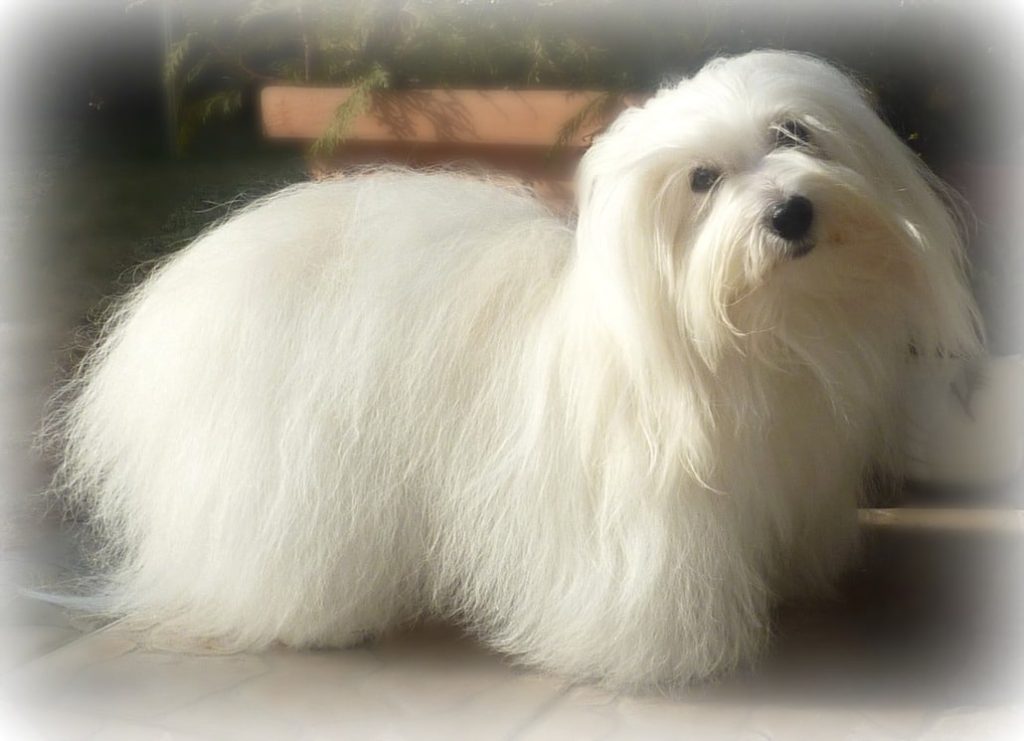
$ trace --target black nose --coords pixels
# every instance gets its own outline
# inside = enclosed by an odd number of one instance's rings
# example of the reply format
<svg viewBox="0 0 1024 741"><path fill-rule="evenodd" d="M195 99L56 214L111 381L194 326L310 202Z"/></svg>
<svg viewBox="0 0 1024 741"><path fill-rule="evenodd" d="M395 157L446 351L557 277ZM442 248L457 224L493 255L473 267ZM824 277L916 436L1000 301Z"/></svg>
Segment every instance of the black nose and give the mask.
<svg viewBox="0 0 1024 741"><path fill-rule="evenodd" d="M771 230L777 235L789 241L797 241L806 238L813 220L813 207L809 199L803 196L795 195L780 203L776 204L768 211L768 223Z"/></svg>

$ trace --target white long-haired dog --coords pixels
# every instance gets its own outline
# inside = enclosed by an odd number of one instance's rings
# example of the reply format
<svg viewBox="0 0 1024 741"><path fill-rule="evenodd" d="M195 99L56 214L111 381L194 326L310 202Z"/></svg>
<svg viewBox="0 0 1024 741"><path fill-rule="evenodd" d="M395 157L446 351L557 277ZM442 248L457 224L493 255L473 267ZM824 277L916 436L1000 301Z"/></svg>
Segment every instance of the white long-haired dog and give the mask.
<svg viewBox="0 0 1024 741"><path fill-rule="evenodd" d="M759 52L712 62L696 75L622 115L586 154L580 169L576 227L549 214L528 192L451 174L390 171L290 188L245 210L167 261L122 303L61 404L62 480L105 537L105 610L157 638L253 650L278 641L291 646L346 646L426 615L450 617L523 662L571 677L625 687L698 680L747 662L765 645L774 600L826 589L856 551L856 507L869 469L896 466L901 384L911 355L980 353L977 312L966 284L958 226L939 182L876 116L855 84L825 62L793 53Z"/></svg>

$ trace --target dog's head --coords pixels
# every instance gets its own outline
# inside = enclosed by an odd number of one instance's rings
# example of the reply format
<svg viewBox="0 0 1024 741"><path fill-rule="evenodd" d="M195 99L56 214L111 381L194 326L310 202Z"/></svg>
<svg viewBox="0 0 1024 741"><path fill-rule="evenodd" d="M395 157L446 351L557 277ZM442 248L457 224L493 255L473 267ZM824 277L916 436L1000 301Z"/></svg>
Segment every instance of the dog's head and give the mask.
<svg viewBox="0 0 1024 741"><path fill-rule="evenodd" d="M611 329L639 353L665 351L668 363L684 354L713 365L732 347L769 356L772 362L814 363L823 348L843 352L884 344L942 353L977 352L980 342L976 308L965 281L961 232L946 189L878 117L857 85L834 67L804 54L764 51L712 61L695 76L659 93L642 107L627 110L593 146L581 164L577 267L600 293L600 311Z"/></svg>

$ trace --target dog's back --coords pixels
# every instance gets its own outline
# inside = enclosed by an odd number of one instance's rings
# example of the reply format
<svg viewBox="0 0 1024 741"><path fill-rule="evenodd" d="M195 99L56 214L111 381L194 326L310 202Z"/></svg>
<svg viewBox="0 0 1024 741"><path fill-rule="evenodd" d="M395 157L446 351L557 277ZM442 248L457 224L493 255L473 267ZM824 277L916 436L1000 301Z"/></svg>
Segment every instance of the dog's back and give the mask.
<svg viewBox="0 0 1024 741"><path fill-rule="evenodd" d="M545 300L568 255L570 233L525 192L456 175L385 172L294 187L248 208L170 259L124 301L70 392L61 432L67 443L63 483L88 509L106 537L109 611L171 639L211 638L230 646L260 646L276 639L296 644L349 643L407 616L419 602L427 518L416 516L415 500L444 467L445 440L452 444L460 436L458 412L468 413L496 363L507 371L532 311Z"/></svg>

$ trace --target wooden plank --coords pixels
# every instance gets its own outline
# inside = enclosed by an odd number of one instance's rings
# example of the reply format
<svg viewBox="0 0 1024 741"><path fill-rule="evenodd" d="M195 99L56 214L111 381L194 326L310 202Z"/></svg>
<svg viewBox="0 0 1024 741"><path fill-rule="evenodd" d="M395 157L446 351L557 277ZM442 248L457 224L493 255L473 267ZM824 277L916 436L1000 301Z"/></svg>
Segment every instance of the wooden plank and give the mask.
<svg viewBox="0 0 1024 741"><path fill-rule="evenodd" d="M928 508L872 508L859 510L859 522L864 526L876 528L983 533L999 533L1024 534L1024 510L1008 509Z"/></svg>
<svg viewBox="0 0 1024 741"><path fill-rule="evenodd" d="M414 91L383 91L374 93L371 109L353 122L349 138L358 142L383 142L448 143L551 147L567 121L602 93L590 91L531 90L527 91L493 90L418 90ZM352 88L322 88L273 85L263 88L260 96L261 114L265 136L276 139L310 140L318 138L326 131L338 106L352 95ZM602 122L582 128L566 146L584 149Z"/></svg>

